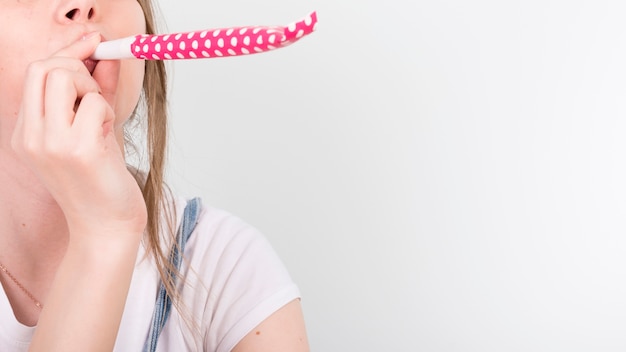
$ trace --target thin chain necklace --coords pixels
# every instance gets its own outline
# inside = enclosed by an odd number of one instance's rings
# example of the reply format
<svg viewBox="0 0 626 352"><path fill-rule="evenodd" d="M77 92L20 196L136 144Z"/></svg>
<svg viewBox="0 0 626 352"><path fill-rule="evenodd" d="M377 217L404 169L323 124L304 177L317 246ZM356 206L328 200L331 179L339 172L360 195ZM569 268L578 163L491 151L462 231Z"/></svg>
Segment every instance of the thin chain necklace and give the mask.
<svg viewBox="0 0 626 352"><path fill-rule="evenodd" d="M2 263L0 263L0 270L6 274L27 296L32 300L39 309L43 309L43 306L26 288L12 275Z"/></svg>

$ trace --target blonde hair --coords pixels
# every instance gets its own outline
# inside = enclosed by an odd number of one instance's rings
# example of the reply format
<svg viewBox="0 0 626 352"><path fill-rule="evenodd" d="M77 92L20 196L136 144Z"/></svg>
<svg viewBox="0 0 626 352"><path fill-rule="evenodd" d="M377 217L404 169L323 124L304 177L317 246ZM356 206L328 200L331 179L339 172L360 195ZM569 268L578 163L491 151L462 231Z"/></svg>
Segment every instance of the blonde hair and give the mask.
<svg viewBox="0 0 626 352"><path fill-rule="evenodd" d="M176 288L170 273L180 276L179 272L168 260L168 253L164 253L162 243L162 234L168 235L173 239L175 235L174 224L175 215L168 203L171 198L170 192L164 181L167 138L167 78L165 66L163 61L145 61L145 71L141 103L144 111L146 122L145 138L148 155L147 174L142 177L141 186L148 213L148 220L146 229L147 241L147 251L155 260L160 276L168 294L176 306L180 303ZM155 10L152 0L137 0L144 12L146 24L146 30L148 34L156 34L156 25ZM126 144L133 144L127 133ZM139 105L133 115L133 119L137 118Z"/></svg>

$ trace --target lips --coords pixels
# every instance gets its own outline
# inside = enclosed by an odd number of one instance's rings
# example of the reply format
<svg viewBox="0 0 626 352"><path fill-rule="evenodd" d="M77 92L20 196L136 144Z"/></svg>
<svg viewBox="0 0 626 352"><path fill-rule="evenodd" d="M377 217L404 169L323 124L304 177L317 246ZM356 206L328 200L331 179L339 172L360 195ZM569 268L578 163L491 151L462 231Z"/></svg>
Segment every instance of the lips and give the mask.
<svg viewBox="0 0 626 352"><path fill-rule="evenodd" d="M98 63L98 61L91 59L88 58L88 59L83 60L83 63L92 76Z"/></svg>

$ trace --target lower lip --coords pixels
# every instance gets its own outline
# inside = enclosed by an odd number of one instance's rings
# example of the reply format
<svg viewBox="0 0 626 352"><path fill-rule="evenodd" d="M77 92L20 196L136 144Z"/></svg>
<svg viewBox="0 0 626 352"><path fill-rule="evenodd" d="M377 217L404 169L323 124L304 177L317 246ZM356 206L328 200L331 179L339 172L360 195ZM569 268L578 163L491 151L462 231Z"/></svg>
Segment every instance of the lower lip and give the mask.
<svg viewBox="0 0 626 352"><path fill-rule="evenodd" d="M83 61L84 64L90 73L90 74L94 74L93 73L98 62L98 61L91 59L87 59Z"/></svg>

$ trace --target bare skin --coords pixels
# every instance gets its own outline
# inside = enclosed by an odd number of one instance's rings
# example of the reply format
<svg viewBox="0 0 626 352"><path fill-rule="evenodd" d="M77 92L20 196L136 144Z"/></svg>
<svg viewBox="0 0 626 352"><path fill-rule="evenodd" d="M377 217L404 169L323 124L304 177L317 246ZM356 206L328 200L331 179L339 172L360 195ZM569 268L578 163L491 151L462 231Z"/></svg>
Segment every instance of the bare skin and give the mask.
<svg viewBox="0 0 626 352"><path fill-rule="evenodd" d="M143 62L100 62L94 72L90 72L82 61L90 55L103 36L110 39L145 32L142 10L135 1L98 2L88 1L69 2L29 1L19 2L0 0L0 21L4 24L0 30L0 49L6 52L0 59L0 189L3 201L0 208L0 260L23 285L48 308L48 299L55 277L74 238L77 244L84 234L115 227L117 231L135 233L145 225L145 210L138 187L126 170L121 150L121 125L130 114L138 101L143 75ZM17 319L25 325L42 325L39 316L42 312L4 274L0 279ZM132 247L136 239L128 235L128 245ZM110 14L128 13L124 19ZM82 38L95 31L91 38ZM134 218L129 220L128 214L134 214ZM75 109L77 98L81 103Z"/></svg>

